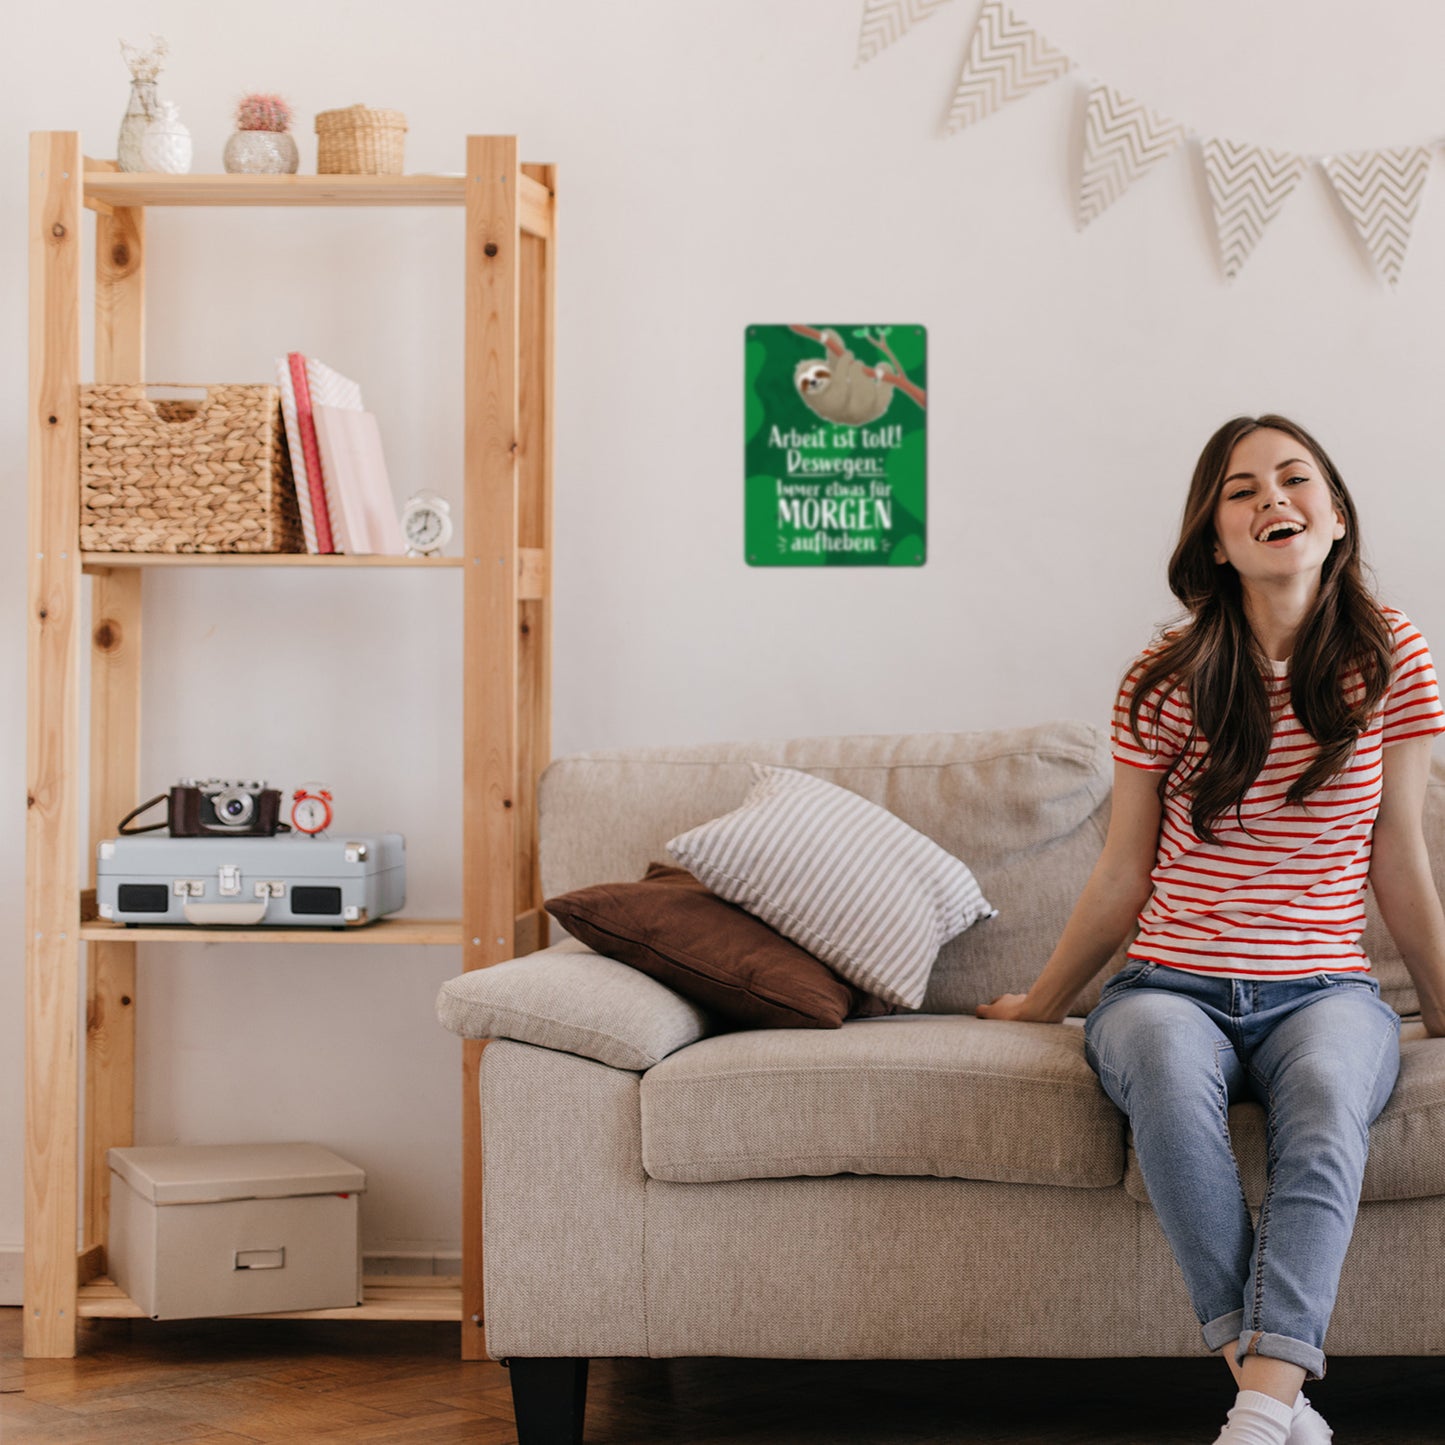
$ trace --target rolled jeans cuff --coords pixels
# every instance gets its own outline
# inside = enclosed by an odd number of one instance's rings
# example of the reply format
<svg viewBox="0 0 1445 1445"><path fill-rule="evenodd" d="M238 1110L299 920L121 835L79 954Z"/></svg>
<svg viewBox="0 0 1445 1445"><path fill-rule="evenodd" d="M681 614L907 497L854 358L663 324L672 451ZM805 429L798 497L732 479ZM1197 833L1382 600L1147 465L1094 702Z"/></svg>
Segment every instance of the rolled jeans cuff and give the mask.
<svg viewBox="0 0 1445 1445"><path fill-rule="evenodd" d="M1236 1352L1236 1363L1242 1365L1249 1353L1287 1361L1304 1369L1308 1379L1324 1379L1326 1362L1323 1352L1311 1344L1285 1335L1246 1330L1240 1335Z"/></svg>
<svg viewBox="0 0 1445 1445"><path fill-rule="evenodd" d="M1207 1348L1212 1352L1216 1352L1226 1345L1237 1341L1243 1329L1244 1312L1241 1307L1202 1325L1202 1335Z"/></svg>

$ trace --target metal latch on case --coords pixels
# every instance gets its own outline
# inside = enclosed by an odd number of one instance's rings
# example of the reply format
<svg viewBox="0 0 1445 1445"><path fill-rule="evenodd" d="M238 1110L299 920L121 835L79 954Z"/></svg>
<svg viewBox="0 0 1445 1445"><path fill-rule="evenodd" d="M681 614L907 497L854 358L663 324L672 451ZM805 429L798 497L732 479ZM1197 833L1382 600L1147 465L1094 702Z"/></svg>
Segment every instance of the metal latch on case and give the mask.
<svg viewBox="0 0 1445 1445"><path fill-rule="evenodd" d="M234 1270L274 1269L285 1268L285 1247L273 1249L239 1250L234 1251Z"/></svg>
<svg viewBox="0 0 1445 1445"><path fill-rule="evenodd" d="M233 897L241 894L241 869L237 864L220 865L218 869L218 891L222 897Z"/></svg>

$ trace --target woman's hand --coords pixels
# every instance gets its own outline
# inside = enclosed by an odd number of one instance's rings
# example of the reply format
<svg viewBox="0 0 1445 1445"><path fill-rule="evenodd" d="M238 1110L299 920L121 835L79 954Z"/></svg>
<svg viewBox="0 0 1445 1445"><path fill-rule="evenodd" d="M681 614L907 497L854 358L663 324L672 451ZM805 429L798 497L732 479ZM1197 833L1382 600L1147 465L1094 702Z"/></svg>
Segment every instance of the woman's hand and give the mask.
<svg viewBox="0 0 1445 1445"><path fill-rule="evenodd" d="M1050 1023L1063 1022L1073 1001L1114 955L1148 901L1162 815L1157 774L1116 761L1110 820L1104 848L1053 952L1025 994L1005 994L974 1010L978 1018Z"/></svg>
<svg viewBox="0 0 1445 1445"><path fill-rule="evenodd" d="M976 1016L985 1019L1040 1022L1056 1022L1046 1018L1030 1008L1028 994L1004 994L987 1004L980 1005L976 1011Z"/></svg>

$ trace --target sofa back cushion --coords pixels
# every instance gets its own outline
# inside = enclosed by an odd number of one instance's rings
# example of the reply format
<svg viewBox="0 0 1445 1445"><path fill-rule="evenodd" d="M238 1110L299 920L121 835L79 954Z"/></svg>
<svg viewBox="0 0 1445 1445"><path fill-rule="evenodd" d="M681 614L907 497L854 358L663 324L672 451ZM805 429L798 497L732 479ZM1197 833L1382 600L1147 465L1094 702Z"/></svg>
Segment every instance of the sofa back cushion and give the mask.
<svg viewBox="0 0 1445 1445"><path fill-rule="evenodd" d="M979 923L941 949L922 1008L927 1012L966 1013L1001 993L1026 991L1047 958L1103 844L1112 767L1102 731L1080 723L1060 722L1005 731L802 739L783 742L654 747L590 753L557 760L545 771L540 788L540 859L544 897L597 883L638 880L669 838L738 807L750 788L753 762L803 769L856 792L891 811L967 864L1000 916Z"/></svg>
<svg viewBox="0 0 1445 1445"><path fill-rule="evenodd" d="M589 753L556 760L545 772L540 787L540 859L544 897L596 883L639 880L670 837L737 807L749 789L752 762L800 768L840 784L889 809L969 865L998 914L942 947L923 1007L928 1012L963 1013L1005 992L1026 992L1050 954L1100 851L1107 828L1112 765L1103 731L1074 721L1009 730L954 734L908 734L647 748ZM1386 1001L1404 1015L1419 1012L1418 1000L1398 952L1367 891L1364 944ZM1437 887L1445 893L1445 762L1435 759L1425 805L1425 833ZM1071 1012L1086 1015L1127 952L1127 944L1078 996Z"/></svg>

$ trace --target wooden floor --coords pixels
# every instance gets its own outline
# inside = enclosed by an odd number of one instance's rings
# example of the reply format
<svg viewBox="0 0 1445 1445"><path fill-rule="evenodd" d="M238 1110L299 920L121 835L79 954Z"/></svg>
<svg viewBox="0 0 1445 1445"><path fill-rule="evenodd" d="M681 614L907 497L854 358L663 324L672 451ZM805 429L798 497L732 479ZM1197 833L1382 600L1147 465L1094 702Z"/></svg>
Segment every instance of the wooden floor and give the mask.
<svg viewBox="0 0 1445 1445"><path fill-rule="evenodd" d="M85 1323L82 1354L73 1361L23 1361L19 1309L0 1309L0 1442L46 1445L341 1441L513 1445L508 1372L496 1363L464 1364L458 1359L456 1325L241 1321L162 1324L105 1320ZM1222 1362L1204 1359L1127 1361L789 1362L769 1360L593 1361L585 1436L590 1445L841 1445L1210 1445L1232 1400L1234 1389ZM1445 1360L1340 1358L1310 1393L1335 1430L1335 1445L1441 1445L1445 1440Z"/></svg>

